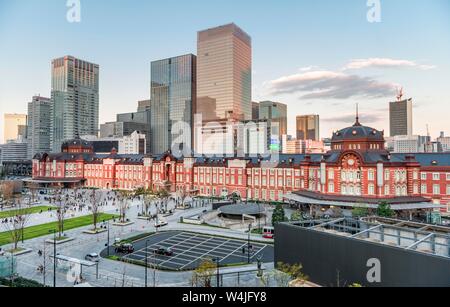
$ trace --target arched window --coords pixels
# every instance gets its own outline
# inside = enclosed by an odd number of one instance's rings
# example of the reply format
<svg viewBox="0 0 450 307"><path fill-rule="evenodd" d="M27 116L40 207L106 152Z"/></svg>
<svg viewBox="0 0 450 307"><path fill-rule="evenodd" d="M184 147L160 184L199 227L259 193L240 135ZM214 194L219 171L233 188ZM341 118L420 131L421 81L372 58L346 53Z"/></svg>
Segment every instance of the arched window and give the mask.
<svg viewBox="0 0 450 307"><path fill-rule="evenodd" d="M347 195L347 186L346 185L342 185L341 190L341 192L343 195Z"/></svg>
<svg viewBox="0 0 450 307"><path fill-rule="evenodd" d="M348 194L350 195L354 195L354 187L353 186L349 186L348 189Z"/></svg>
<svg viewBox="0 0 450 307"><path fill-rule="evenodd" d="M402 189L402 194L403 196L407 196L407 190L406 186L403 186Z"/></svg>

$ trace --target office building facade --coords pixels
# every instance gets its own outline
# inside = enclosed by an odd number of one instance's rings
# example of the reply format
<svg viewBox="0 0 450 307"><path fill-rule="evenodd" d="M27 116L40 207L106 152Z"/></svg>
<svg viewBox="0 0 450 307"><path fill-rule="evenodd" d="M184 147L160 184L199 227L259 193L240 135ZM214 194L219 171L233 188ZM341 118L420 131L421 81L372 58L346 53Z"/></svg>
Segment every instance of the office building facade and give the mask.
<svg viewBox="0 0 450 307"><path fill-rule="evenodd" d="M72 139L85 135L98 135L99 115L99 65L84 61L71 56L66 56L52 61L52 72L51 115L52 119L51 124L51 146L53 151L59 151L64 140Z"/></svg>
<svg viewBox="0 0 450 307"><path fill-rule="evenodd" d="M278 102L268 101L264 101L259 103L259 120L269 120L272 126L271 129L271 140L269 145L271 150L281 152L282 150L282 139L283 135L287 135L287 105Z"/></svg>
<svg viewBox="0 0 450 307"><path fill-rule="evenodd" d="M250 36L234 24L226 25L198 32L198 48L197 52L198 60L197 70L198 110L203 110L202 104L212 105L216 106L214 114L202 113L204 121L213 120L215 116L219 119L252 120L252 102L251 98L252 82L252 45Z"/></svg>
<svg viewBox="0 0 450 307"><path fill-rule="evenodd" d="M5 143L12 140L17 140L19 137L19 135L23 134L23 127L27 125L27 115L25 114L4 114L4 133L3 140Z"/></svg>
<svg viewBox="0 0 450 307"><path fill-rule="evenodd" d="M152 105L151 118L151 129L152 133L151 144L151 152L154 154L161 154L170 150L192 152L193 144L193 135L191 129L194 118L196 102L196 56L191 54L155 61L151 63L151 101Z"/></svg>
<svg viewBox="0 0 450 307"><path fill-rule="evenodd" d="M307 140L320 141L320 124L319 115L305 115L301 116L297 116L296 121L297 140Z"/></svg>
<svg viewBox="0 0 450 307"><path fill-rule="evenodd" d="M38 96L34 96L31 102L28 103L28 127L27 132L28 152L28 156L30 160L36 153L43 152L48 152L51 150L50 143L51 119L51 100L52 99Z"/></svg>
<svg viewBox="0 0 450 307"><path fill-rule="evenodd" d="M390 117L390 136L392 137L402 135L412 136L413 132L413 103L412 99L406 99L408 100L403 100L390 103L390 109L389 113Z"/></svg>

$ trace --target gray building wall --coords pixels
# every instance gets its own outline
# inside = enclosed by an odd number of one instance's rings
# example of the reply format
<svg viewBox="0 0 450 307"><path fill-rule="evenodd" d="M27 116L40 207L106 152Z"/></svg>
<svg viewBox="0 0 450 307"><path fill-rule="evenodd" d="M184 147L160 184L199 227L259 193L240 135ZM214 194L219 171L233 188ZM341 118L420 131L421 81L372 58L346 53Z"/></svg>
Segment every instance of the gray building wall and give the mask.
<svg viewBox="0 0 450 307"><path fill-rule="evenodd" d="M52 61L52 87L51 98L52 102L51 109L51 147L54 152L59 152L62 144L65 140L76 138L85 135L98 135L99 115L99 65L84 61L71 56L66 56Z"/></svg>
<svg viewBox="0 0 450 307"><path fill-rule="evenodd" d="M354 283L358 283L366 287L450 287L450 259L423 253L351 238L307 229L287 224L278 224L275 228L275 263L302 264L304 273L309 276L310 280L323 286L348 286ZM369 260L374 258L380 260L381 266L381 283L368 283L367 274L371 267L367 265Z"/></svg>
<svg viewBox="0 0 450 307"><path fill-rule="evenodd" d="M155 61L151 63L151 101L152 105L151 120L151 129L152 133L151 144L151 153L156 154L161 154L171 149L175 139L184 149L188 148L192 152L193 144L193 132L179 129L178 125L188 124L189 128L193 126L193 117L196 111L196 56L191 54Z"/></svg>
<svg viewBox="0 0 450 307"><path fill-rule="evenodd" d="M405 100L393 102L390 103L390 137L401 135L413 135L412 104L412 99L407 99L409 100Z"/></svg>
<svg viewBox="0 0 450 307"><path fill-rule="evenodd" d="M28 103L28 127L27 131L28 153L28 158L32 159L35 154L43 152L51 152L50 142L51 120L51 102L50 98L34 96L31 102Z"/></svg>

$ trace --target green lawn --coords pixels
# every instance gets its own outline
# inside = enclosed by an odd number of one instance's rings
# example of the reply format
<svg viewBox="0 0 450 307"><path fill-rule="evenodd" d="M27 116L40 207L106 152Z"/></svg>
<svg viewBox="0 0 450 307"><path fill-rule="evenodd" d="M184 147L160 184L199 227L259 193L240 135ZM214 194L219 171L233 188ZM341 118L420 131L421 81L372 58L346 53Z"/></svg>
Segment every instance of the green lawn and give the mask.
<svg viewBox="0 0 450 307"><path fill-rule="evenodd" d="M33 214L38 213L42 210L44 212L45 212L49 209L55 210L56 209L55 207L47 206L36 206L38 207L33 207L24 209L26 215L27 214ZM14 216L16 210L12 209L8 211L6 211L0 212L0 218L8 218Z"/></svg>
<svg viewBox="0 0 450 307"><path fill-rule="evenodd" d="M52 230L57 230L57 222L53 222L45 224L38 225L25 228L24 232L24 236L25 240L27 240L47 235L49 235ZM85 216L71 219L67 219L64 224L65 231L86 226L93 224L92 214L88 216ZM12 243L9 232L2 232L0 235L0 246L7 244ZM99 217L100 224L104 220L110 220L114 218L118 218L117 215L103 213Z"/></svg>

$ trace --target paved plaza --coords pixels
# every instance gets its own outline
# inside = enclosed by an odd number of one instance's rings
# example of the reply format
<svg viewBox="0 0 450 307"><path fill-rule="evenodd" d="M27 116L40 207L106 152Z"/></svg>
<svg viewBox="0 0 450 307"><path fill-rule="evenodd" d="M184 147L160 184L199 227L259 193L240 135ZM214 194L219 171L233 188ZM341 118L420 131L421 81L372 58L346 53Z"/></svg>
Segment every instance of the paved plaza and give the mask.
<svg viewBox="0 0 450 307"><path fill-rule="evenodd" d="M156 264L158 268L168 270L195 270L204 259L218 260L221 266L247 263L250 256L250 263L254 263L259 260L262 262L273 262L273 246L260 243L250 242L250 249L247 241L196 233L175 231L157 234L133 243L136 249L134 253L123 256L123 260L129 260L138 261L142 263L146 261L150 265ZM174 253L173 256L155 255L154 251L159 248L168 248ZM147 248L145 245L147 241Z"/></svg>
<svg viewBox="0 0 450 307"><path fill-rule="evenodd" d="M228 264L233 263L247 264L247 254L242 254L242 248L247 246L247 234L243 231L179 223L180 219L199 214L206 210L211 210L211 205L200 204L188 210L176 210L170 215L164 218L169 225L157 230L152 221L139 219L138 215L142 212L142 202L138 199L130 201L126 216L134 223L127 226L117 226L110 223L110 245L117 238L123 239L158 232L150 237L148 251L145 250L145 240L140 240L134 243L136 252L130 256L141 262L145 257L145 253L158 247L170 247L175 253L171 260L159 255L157 259L160 268L154 273L153 269L149 269L149 283L159 286L191 286L192 271L187 271L196 267L202 258L218 258L223 266L220 271L223 276L224 286L243 286L256 287L261 286L256 275L256 260L262 255L263 268L270 270L273 268L273 248L269 240L265 240L259 235L251 234L251 241L262 241L257 243L252 243L253 247L251 258L251 264L237 267L224 267ZM144 287L144 268L139 265L102 258L99 264L99 274L97 279L95 268L84 268L83 273L84 280L95 287ZM53 254L53 245L44 243L48 239L52 239L52 234L28 240L23 243L19 243L19 247L30 249L31 253L16 257L18 274L22 276L51 286L53 282L53 264L49 256ZM92 226L87 226L65 231L65 234L74 240L57 246L57 253L64 256L82 260L89 253L100 253L105 249L105 245L108 241L108 233L104 232L96 235L87 234L83 232ZM69 287L74 286L73 277L76 273L76 265L68 263L58 263L56 274L56 283L58 287ZM31 215L29 226L56 221L55 212L44 212ZM102 207L101 212L118 214L118 206L109 200ZM72 210L76 216L88 215L90 212L86 207L81 210ZM46 274L38 273L37 267L46 263ZM152 205L149 213L156 213L156 205ZM44 251L48 257L38 255L38 250ZM174 208L175 204L169 201L168 209ZM52 205L42 199L40 205ZM12 245L5 245L3 249L8 249ZM244 271L248 273L241 273L239 278L237 274ZM99 191L106 195L107 191ZM72 218L70 213L67 218Z"/></svg>

